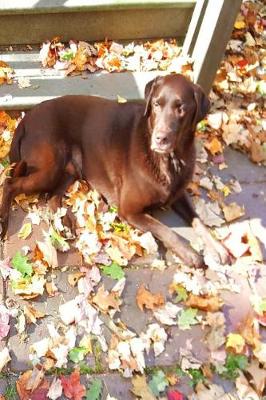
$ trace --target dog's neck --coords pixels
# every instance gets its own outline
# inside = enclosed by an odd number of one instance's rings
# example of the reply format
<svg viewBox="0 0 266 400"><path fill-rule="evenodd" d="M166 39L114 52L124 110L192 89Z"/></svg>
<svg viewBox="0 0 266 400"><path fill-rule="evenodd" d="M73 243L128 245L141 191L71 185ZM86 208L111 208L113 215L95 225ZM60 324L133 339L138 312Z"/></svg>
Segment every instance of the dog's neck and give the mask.
<svg viewBox="0 0 266 400"><path fill-rule="evenodd" d="M145 163L156 180L156 182L164 186L171 186L173 182L175 182L177 177L182 174L182 170L185 168L186 164L184 160L179 156L177 151L174 151L168 154L162 154L158 153L151 149L151 129L150 125L149 120L146 120L146 126L143 145L144 145Z"/></svg>

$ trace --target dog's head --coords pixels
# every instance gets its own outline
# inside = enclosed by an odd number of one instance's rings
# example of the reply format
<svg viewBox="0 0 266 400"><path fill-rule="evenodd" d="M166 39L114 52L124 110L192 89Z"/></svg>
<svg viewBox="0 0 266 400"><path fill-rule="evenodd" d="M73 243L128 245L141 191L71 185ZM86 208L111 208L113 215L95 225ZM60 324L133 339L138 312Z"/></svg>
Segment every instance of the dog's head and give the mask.
<svg viewBox="0 0 266 400"><path fill-rule="evenodd" d="M146 85L145 90L146 107L144 115L149 119L149 123L151 134L151 149L159 153L166 154L182 148L189 140L193 139L194 132L196 128L197 123L205 117L210 107L210 103L200 86L194 84L186 79L183 75L176 74L161 77L157 77Z"/></svg>

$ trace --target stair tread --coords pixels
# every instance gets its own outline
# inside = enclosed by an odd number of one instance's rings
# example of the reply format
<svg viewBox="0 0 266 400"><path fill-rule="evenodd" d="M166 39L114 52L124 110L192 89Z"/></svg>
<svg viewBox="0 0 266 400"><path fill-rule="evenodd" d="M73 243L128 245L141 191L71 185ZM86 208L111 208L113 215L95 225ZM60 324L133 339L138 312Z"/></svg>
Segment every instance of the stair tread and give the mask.
<svg viewBox="0 0 266 400"><path fill-rule="evenodd" d="M98 72L93 74L85 73L84 76L75 76L65 77L62 72L54 69L46 69L42 68L39 60L39 56L37 52L30 52L26 53L20 52L13 52L0 55L0 59L8 63L15 71L15 81L10 85L4 84L0 86L0 109L5 110L28 109L36 104L49 99L68 94L96 95L116 100L118 95L130 101L144 98L144 89L146 84L156 76L164 73L160 71L144 72L126 72L116 73ZM30 79L31 87L20 89L16 80L19 77L26 77Z"/></svg>
<svg viewBox="0 0 266 400"><path fill-rule="evenodd" d="M46 0L46 2L34 0L13 0L12 2L9 0L0 0L0 13L17 13L26 12L31 13L60 12L64 12L86 10L88 11L120 9L129 9L154 8L189 7L194 6L197 0L68 0L64 1L60 0Z"/></svg>

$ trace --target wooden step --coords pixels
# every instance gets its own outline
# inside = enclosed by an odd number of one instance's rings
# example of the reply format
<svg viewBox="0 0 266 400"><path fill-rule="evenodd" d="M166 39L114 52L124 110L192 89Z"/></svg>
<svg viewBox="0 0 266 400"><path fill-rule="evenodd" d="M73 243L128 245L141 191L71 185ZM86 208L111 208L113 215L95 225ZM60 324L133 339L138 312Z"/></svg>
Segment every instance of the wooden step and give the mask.
<svg viewBox="0 0 266 400"><path fill-rule="evenodd" d="M184 37L186 33L196 0L66 0L0 0L0 24L1 28L0 45L25 44L39 43L56 36L60 36L64 42L71 39L86 40L104 40L106 37L110 39L129 39L163 37Z"/></svg>
<svg viewBox="0 0 266 400"><path fill-rule="evenodd" d="M142 99L144 95L144 89L146 84L161 72L156 71L150 72L133 72L111 73L102 72L81 76L65 77L61 72L54 69L42 69L39 57L39 52L32 52L16 52L1 54L0 59L8 63L15 71L15 77L25 77L30 79L31 86L27 88L19 89L17 81L9 85L5 84L0 86L0 110L26 110L43 101L56 97L68 94L76 94L95 95L105 97L116 100L118 95L130 101Z"/></svg>

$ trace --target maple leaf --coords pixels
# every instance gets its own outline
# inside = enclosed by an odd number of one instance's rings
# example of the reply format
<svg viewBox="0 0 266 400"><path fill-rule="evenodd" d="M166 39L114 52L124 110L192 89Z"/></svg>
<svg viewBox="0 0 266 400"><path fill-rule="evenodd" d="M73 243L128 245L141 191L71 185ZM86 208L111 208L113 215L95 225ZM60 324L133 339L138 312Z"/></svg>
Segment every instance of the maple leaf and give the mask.
<svg viewBox="0 0 266 400"><path fill-rule="evenodd" d="M222 300L217 296L199 296L191 294L190 294L187 300L186 301L186 305L189 307L195 308L199 309L203 311L214 312L218 311L222 306L224 304Z"/></svg>
<svg viewBox="0 0 266 400"><path fill-rule="evenodd" d="M14 268L19 271L22 275L24 277L29 277L32 275L33 271L31 263L30 264L27 256L23 256L18 250L15 255L12 259L11 262Z"/></svg>
<svg viewBox="0 0 266 400"><path fill-rule="evenodd" d="M104 275L109 276L114 279L118 280L122 279L125 275L125 274L122 268L117 263L113 262L110 266L102 266L101 269Z"/></svg>
<svg viewBox="0 0 266 400"><path fill-rule="evenodd" d="M85 356L88 352L87 348L83 347L74 347L74 348L70 350L69 354L69 358L72 362L77 363L78 363L83 360Z"/></svg>
<svg viewBox="0 0 266 400"><path fill-rule="evenodd" d="M166 376L162 370L160 370L158 371L152 375L152 378L150 382L149 381L149 386L155 396L159 396L161 392L164 392L165 390L169 385L168 381L166 377Z"/></svg>
<svg viewBox="0 0 266 400"><path fill-rule="evenodd" d="M168 391L167 394L167 399L170 400L185 400L185 398L183 394L178 391Z"/></svg>
<svg viewBox="0 0 266 400"><path fill-rule="evenodd" d="M50 384L47 380L43 379L43 372L38 370L35 367L35 370L29 370L22 374L17 381L16 384L17 391L19 395L20 400L43 400L47 399L47 395L49 388Z"/></svg>
<svg viewBox="0 0 266 400"><path fill-rule="evenodd" d="M135 375L134 377L133 375L132 382L133 388L131 389L132 393L138 397L140 397L141 400L156 400L150 388L147 384L146 378L145 375Z"/></svg>
<svg viewBox="0 0 266 400"><path fill-rule="evenodd" d="M85 396L86 392L85 386L80 383L80 373L78 369L76 369L69 377L61 376L61 381L63 389L64 394L67 398L75 400L80 400Z"/></svg>
<svg viewBox="0 0 266 400"><path fill-rule="evenodd" d="M199 323L199 322L196 318L197 313L198 311L197 309L189 308L185 310L182 310L179 316L178 317L178 322L177 320L178 325L181 330L186 330L191 328L191 325L194 325Z"/></svg>
<svg viewBox="0 0 266 400"><path fill-rule="evenodd" d="M86 400L100 400L103 386L102 381L99 379L93 379L90 385L90 387L87 391L86 396Z"/></svg>
<svg viewBox="0 0 266 400"><path fill-rule="evenodd" d="M98 290L98 291L94 297L93 295L93 303L97 305L103 312L107 312L110 309L119 310L119 307L121 303L121 300L117 296L115 292L110 292L110 293L104 289L104 285L102 285Z"/></svg>
<svg viewBox="0 0 266 400"><path fill-rule="evenodd" d="M59 398L62 394L63 389L62 387L61 380L56 378L54 378L47 394L47 397L51 399L51 400L55 400Z"/></svg>
<svg viewBox="0 0 266 400"><path fill-rule="evenodd" d="M235 353L239 354L243 352L245 348L245 340L240 334L234 333L229 333L227 337L226 344L226 348L229 349L233 350Z"/></svg>
<svg viewBox="0 0 266 400"><path fill-rule="evenodd" d="M144 306L148 309L154 310L164 305L165 302L162 294L161 293L155 294L153 294L145 288L146 287L142 284L138 290L137 292L136 299L137 305L143 312Z"/></svg>

